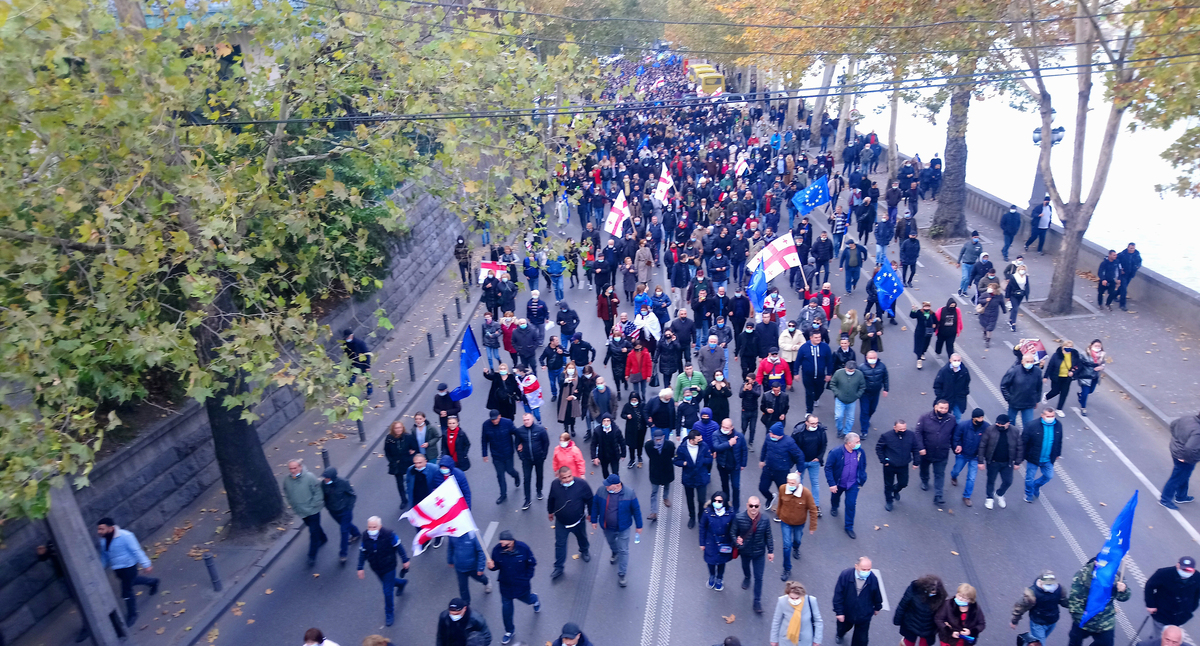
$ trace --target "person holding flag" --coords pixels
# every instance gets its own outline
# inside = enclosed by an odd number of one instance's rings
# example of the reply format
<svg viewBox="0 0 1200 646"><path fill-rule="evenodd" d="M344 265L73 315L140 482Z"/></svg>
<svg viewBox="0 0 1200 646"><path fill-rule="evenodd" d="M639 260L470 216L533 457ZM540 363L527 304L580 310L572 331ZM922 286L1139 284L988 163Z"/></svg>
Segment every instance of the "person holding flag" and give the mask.
<svg viewBox="0 0 1200 646"><path fill-rule="evenodd" d="M1121 563L1130 546L1133 517L1137 502L1136 490L1112 526L1110 537L1098 555L1088 560L1074 576L1068 600L1068 609L1073 619L1069 637L1069 646L1082 646L1084 639L1091 637L1094 646L1112 646L1114 642L1114 629L1116 621L1116 612L1114 601L1126 602L1131 598L1131 592L1123 581L1118 579Z"/></svg>
<svg viewBox="0 0 1200 646"><path fill-rule="evenodd" d="M669 191L674 188L674 184L665 161L662 165L660 177L654 193L654 198L662 204L666 204Z"/></svg>
<svg viewBox="0 0 1200 646"><path fill-rule="evenodd" d="M623 190L621 190L614 201L608 215L605 220L604 225L604 230L611 235L620 238L622 234L624 223L629 217L629 210L628 203Z"/></svg>

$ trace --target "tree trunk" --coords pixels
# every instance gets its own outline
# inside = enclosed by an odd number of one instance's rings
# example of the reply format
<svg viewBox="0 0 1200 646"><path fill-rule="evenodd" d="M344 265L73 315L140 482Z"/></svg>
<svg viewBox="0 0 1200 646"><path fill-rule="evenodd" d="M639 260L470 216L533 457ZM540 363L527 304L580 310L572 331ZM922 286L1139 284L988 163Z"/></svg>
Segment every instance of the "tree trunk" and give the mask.
<svg viewBox="0 0 1200 646"><path fill-rule="evenodd" d="M1065 221L1062 243L1058 251L1049 294L1042 308L1049 314L1069 314L1073 307L1073 295L1078 257L1082 241L1091 217L1081 217L1081 206L1069 209L1074 212Z"/></svg>
<svg viewBox="0 0 1200 646"><path fill-rule="evenodd" d="M816 147L820 147L820 130L827 105L827 98L836 69L837 59L826 59L823 73L821 87L821 92L815 99L809 145Z"/></svg>
<svg viewBox="0 0 1200 646"><path fill-rule="evenodd" d="M897 140L897 130L899 99L899 86L897 85L893 90L890 100L889 131L888 132L888 185L898 177L899 156L899 152Z"/></svg>
<svg viewBox="0 0 1200 646"><path fill-rule="evenodd" d="M943 180L938 195L938 206L933 217L930 232L933 238L952 238L965 237L968 232L965 215L967 146L966 137L970 99L975 86L971 84L956 86L951 94L945 151ZM976 58L962 58L955 74L968 77L975 72Z"/></svg>
<svg viewBox="0 0 1200 646"><path fill-rule="evenodd" d="M231 513L230 532L255 532L275 523L284 512L279 486L264 453L258 433L253 424L242 418L244 407L226 407L226 396L244 394L247 388L244 376L241 372L231 375L214 375L214 394L204 401L214 440L214 449ZM209 308L211 315L206 317L205 325L196 326L197 351L205 365L210 363L223 343L220 333L226 326L221 322L229 320L229 315L237 313L230 276L222 275L222 290Z"/></svg>
<svg viewBox="0 0 1200 646"><path fill-rule="evenodd" d="M48 519L63 566L77 597L82 617L86 623L97 646L116 646L123 643L126 629L124 622L125 608L120 606L97 553L95 543L96 519L84 520L70 483L51 488Z"/></svg>
<svg viewBox="0 0 1200 646"><path fill-rule="evenodd" d="M838 124L837 130L834 134L835 138L832 150L835 168L841 164L843 152L847 144L847 135L849 123L849 117L852 106L853 95L845 93L845 88L848 83L852 82L857 68L857 61L856 57L850 57L846 74L843 78L841 85L843 91L840 97Z"/></svg>
<svg viewBox="0 0 1200 646"><path fill-rule="evenodd" d="M795 96L791 96L786 103L786 111L784 123L785 130L794 130L797 125L797 115L801 100Z"/></svg>

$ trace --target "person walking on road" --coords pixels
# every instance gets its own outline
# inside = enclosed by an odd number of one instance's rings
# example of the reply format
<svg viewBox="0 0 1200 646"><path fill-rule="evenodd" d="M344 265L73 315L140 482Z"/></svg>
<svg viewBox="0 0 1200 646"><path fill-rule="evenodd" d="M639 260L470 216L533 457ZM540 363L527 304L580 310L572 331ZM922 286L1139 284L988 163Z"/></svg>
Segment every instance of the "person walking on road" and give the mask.
<svg viewBox="0 0 1200 646"><path fill-rule="evenodd" d="M159 579L139 575L138 567L146 574L153 572L153 564L132 532L119 528L111 518L106 517L98 520L96 545L100 557L102 568L111 569L121 582L121 593L126 605L126 626L132 627L138 616L134 585L148 586L150 597L157 593L160 583ZM319 530L319 507L315 513Z"/></svg>
<svg viewBox="0 0 1200 646"><path fill-rule="evenodd" d="M838 437L844 437L847 433L852 432L859 400L865 392L867 385L865 377L862 372L857 369L857 364L854 360L850 360L840 369L834 373L829 383L829 388L834 395L835 409L835 424Z"/></svg>
<svg viewBox="0 0 1200 646"><path fill-rule="evenodd" d="M809 596L803 585L795 581L787 581L784 586L784 595L778 598L772 622L770 637L770 646L819 646L824 626L815 597Z"/></svg>
<svg viewBox="0 0 1200 646"><path fill-rule="evenodd" d="M1021 303L1030 297L1031 289L1027 269L1024 265L1019 265L1008 279L1004 292L1005 297L1009 300L1009 321L1010 331L1016 332L1015 325Z"/></svg>
<svg viewBox="0 0 1200 646"><path fill-rule="evenodd" d="M460 426L460 422L458 416L449 416L447 420L447 424L441 444L442 457L450 459L454 466L463 472L469 470L470 466L469 451L471 444L469 437Z"/></svg>
<svg viewBox="0 0 1200 646"><path fill-rule="evenodd" d="M536 476L536 499L543 500L544 463L549 451L549 439L547 431L541 424L536 422L532 414L524 413L522 420L522 425L514 428L512 432L512 440L516 447L516 453L521 462L524 480L524 499L523 510L528 510L531 505L531 487Z"/></svg>
<svg viewBox="0 0 1200 646"><path fill-rule="evenodd" d="M1022 446L1020 433L1005 413L996 417L995 423L988 428L980 441L977 457L980 467L986 467L986 491L985 508L990 510L996 502L1002 509L1006 507L1005 495L1013 480L1013 470L1022 462L1024 454ZM1001 480L999 489L993 489L997 475Z"/></svg>
<svg viewBox="0 0 1200 646"><path fill-rule="evenodd" d="M284 478L283 485L284 496L295 513L301 517L309 532L309 546L307 560L307 566L312 567L315 563L317 552L328 540L321 526L320 513L324 506L324 496L321 484L317 477L305 468L301 459L288 460L289 476Z"/></svg>
<svg viewBox="0 0 1200 646"><path fill-rule="evenodd" d="M938 371L933 384L935 398L945 400L950 403L950 411L957 422L966 410L968 397L970 392L970 374L966 367L962 365L961 355L954 353L949 356L950 361Z"/></svg>
<svg viewBox="0 0 1200 646"><path fill-rule="evenodd" d="M938 399L932 410L919 418L915 431L915 440L918 451L922 457L919 470L922 491L928 491L931 468L934 484L934 505L945 505L943 496L945 472L956 422L950 411L950 403L943 399Z"/></svg>
<svg viewBox="0 0 1200 646"><path fill-rule="evenodd" d="M882 595L879 581L872 569L872 562L868 557L863 556L858 558L853 567L842 571L836 582L832 605L837 621L835 642L842 645L846 634L853 631L851 646L868 646L870 621L882 608Z"/></svg>
<svg viewBox="0 0 1200 646"><path fill-rule="evenodd" d="M1083 354L1085 368L1079 376L1079 392L1077 396L1081 408L1080 415L1087 417L1087 402L1089 397L1099 384L1104 374L1106 362L1106 354L1103 348L1103 342L1099 339L1094 339Z"/></svg>
<svg viewBox="0 0 1200 646"><path fill-rule="evenodd" d="M491 594L492 588L488 578L484 573L488 557L480 543L476 532L472 531L459 536L449 536L447 543L447 563L454 569L457 576L460 597L469 604L470 598L469 580L473 579L484 585L484 592Z"/></svg>
<svg viewBox="0 0 1200 646"><path fill-rule="evenodd" d="M385 624L390 627L394 622L394 598L396 594L402 594L408 582L404 575L409 569L410 560L399 536L389 529L383 527L381 517L373 516L367 519L367 526L359 550L357 569L357 575L360 580L365 579L364 564L368 564L381 582L385 605ZM401 575L397 578L396 569L398 563L397 554L402 565ZM465 579L460 576L460 590L466 591ZM482 559L479 564L482 568Z"/></svg>
<svg viewBox="0 0 1200 646"><path fill-rule="evenodd" d="M963 583L958 586L954 598L946 599L935 614L935 620L938 625L938 637L943 646L953 646L966 643L978 643L978 636L986 627L985 617L976 600L976 589L969 584Z"/></svg>
<svg viewBox="0 0 1200 646"><path fill-rule="evenodd" d="M442 434L437 425L430 423L423 412L419 411L413 414L413 428L411 432L418 446L418 452L424 454L430 463L436 463L440 455L441 440Z"/></svg>
<svg viewBox="0 0 1200 646"><path fill-rule="evenodd" d="M343 566L347 562L348 554L348 545L359 540L362 534L352 522L353 510L356 500L356 494L352 486L347 480L338 477L338 473L335 467L329 467L324 470L322 480L322 488L325 509L339 526L340 532L339 554L340 562Z"/></svg>
<svg viewBox="0 0 1200 646"><path fill-rule="evenodd" d="M1031 233L1024 245L1024 251L1028 252L1032 243L1036 240L1038 244L1037 250L1039 254L1044 255L1043 249L1046 237L1051 225L1053 214L1053 208L1050 195L1046 195L1042 204L1035 207L1030 211L1031 225Z"/></svg>
<svg viewBox="0 0 1200 646"><path fill-rule="evenodd" d="M978 295L976 308L979 322L983 331L983 337L985 341L985 348L990 348L990 342L1001 312L1006 312L1006 306L998 284L988 284L982 293ZM989 276L995 274L993 270Z"/></svg>
<svg viewBox="0 0 1200 646"><path fill-rule="evenodd" d="M587 483L581 480L577 481L570 467L564 466L558 469L555 481L551 483L547 505L548 516L555 529L555 560L551 580L556 579L563 575L567 549L568 536L575 535L580 552L580 557L585 563L590 562L590 543L587 537L586 524L592 502L593 494Z"/></svg>
<svg viewBox="0 0 1200 646"><path fill-rule="evenodd" d="M714 453L714 459L721 481L721 490L729 492L731 500L731 509L735 511L740 509L740 476L742 471L747 466L749 453L745 437L734 428L733 420L726 417L722 421L718 432L713 434L711 447Z"/></svg>
<svg viewBox="0 0 1200 646"><path fill-rule="evenodd" d="M876 455L883 466L883 483L885 498L885 510L892 511L895 502L900 500L900 491L907 487L909 480L909 468L916 469L922 456L915 433L909 433L905 420L896 420L892 429L884 433L876 443Z"/></svg>
<svg viewBox="0 0 1200 646"><path fill-rule="evenodd" d="M982 467L977 458L981 442L990 425L986 421L985 412L980 408L976 408L972 411L970 419L961 421L955 427L952 442L955 454L955 464L951 471L951 482L953 486L958 486L958 476L966 469L966 481L963 493L963 503L968 507L972 506L972 496L978 470Z"/></svg>
<svg viewBox="0 0 1200 646"><path fill-rule="evenodd" d="M1029 612L1029 639L1044 644L1046 639L1054 630L1061 614L1060 607L1064 608L1068 607L1068 597L1066 589L1060 586L1054 573L1049 570L1044 570L1032 585L1024 590L1021 597L1014 606L1009 626L1015 630L1024 614Z"/></svg>
<svg viewBox="0 0 1200 646"><path fill-rule="evenodd" d="M808 473L810 483L809 490L817 509L817 515L821 515L819 506L822 483L821 473L823 469L825 456L828 452L827 435L827 429L819 423L819 419L816 415L808 414L805 419L794 427L791 437L801 454L800 460L796 466L802 481L804 472Z"/></svg>
<svg viewBox="0 0 1200 646"><path fill-rule="evenodd" d="M713 493L710 501L704 504L700 512L698 539L709 574L707 585L708 589L719 591L723 590L723 579L727 563L731 560L734 549L734 514L726 505L725 494L719 491Z"/></svg>
<svg viewBox="0 0 1200 646"><path fill-rule="evenodd" d="M566 623L563 627L560 637L553 642L550 646L594 646L576 623Z"/></svg>
<svg viewBox="0 0 1200 646"><path fill-rule="evenodd" d="M627 448L624 436L613 420L614 414L606 412L601 417L601 423L593 439L591 451L592 461L595 466L600 466L604 477L607 478L610 473L618 473L621 459L625 457Z"/></svg>
<svg viewBox="0 0 1200 646"><path fill-rule="evenodd" d="M800 473L794 472L788 474L786 483L780 487L776 519L781 524L781 531L783 562L783 570L781 580L787 581L791 575L791 563L793 559L799 562L802 539L806 524L810 535L814 533L817 527L819 510L814 498L814 491L803 486Z"/></svg>
<svg viewBox="0 0 1200 646"><path fill-rule="evenodd" d="M867 460L857 433L849 433L843 437L843 446L831 450L826 459L825 466L826 480L831 492L831 515L837 517L839 504L844 494L846 501L845 520L844 527L846 534L852 539L856 539L854 524L857 498L862 485L867 481Z"/></svg>
<svg viewBox="0 0 1200 646"><path fill-rule="evenodd" d="M734 520L733 532L741 560L743 572L742 590L749 589L753 576L754 592L753 610L757 614L763 614L761 600L763 576L766 561L774 562L774 543L770 524L762 514L761 501L757 496L750 496L747 501L746 509L737 514Z"/></svg>
<svg viewBox="0 0 1200 646"><path fill-rule="evenodd" d="M627 587L626 575L628 566L630 531L636 525L636 533L640 535L643 525L641 510L635 493L632 488L624 488L618 475L615 473L607 477L593 498L591 509L591 522L594 529L603 529L612 554L609 562L618 564L618 583L620 587Z"/></svg>
<svg viewBox="0 0 1200 646"><path fill-rule="evenodd" d="M500 362L496 371L489 369L484 370L483 376L491 382L486 405L490 409L494 409L500 411L501 416L511 420L515 414L516 403L523 399L522 392L515 376L511 374L508 364Z"/></svg>
<svg viewBox="0 0 1200 646"><path fill-rule="evenodd" d="M1019 232L1021 227L1021 216L1015 205L1010 205L1010 209L1000 218L1000 226L1003 234L1004 244L1001 250L1002 257L1005 261L1009 261L1009 257L1008 252L1016 236Z"/></svg>
<svg viewBox="0 0 1200 646"><path fill-rule="evenodd" d="M917 357L917 370L922 369L925 355L938 328L937 316L933 313L930 301L924 301L920 307L911 309L909 317L914 319L914 352Z"/></svg>
<svg viewBox="0 0 1200 646"><path fill-rule="evenodd" d="M1023 429L1022 440L1024 448L1024 457L1027 462L1025 480L1025 502L1031 503L1040 496L1041 487L1052 479L1054 472L1054 463L1061 454L1063 435L1062 423L1056 418L1055 409L1048 407L1043 410L1040 423L1028 425ZM1042 475L1034 479L1039 469Z"/></svg>
<svg viewBox="0 0 1200 646"><path fill-rule="evenodd" d="M870 422L876 411L881 397L886 397L890 389L889 376L887 366L879 359L877 351L870 351L865 356L865 363L858 366L865 379L866 387L860 401L859 421L860 425L860 435L863 439L867 439L870 429Z"/></svg>
<svg viewBox="0 0 1200 646"><path fill-rule="evenodd" d="M1051 387L1045 396L1045 401L1050 401L1057 395L1056 416L1065 417L1064 406L1069 393L1071 384L1085 366L1084 360L1079 352L1075 350L1073 342L1068 339L1063 341L1059 348L1052 354L1047 363L1043 376L1044 380L1049 382Z"/></svg>
<svg viewBox="0 0 1200 646"><path fill-rule="evenodd" d="M537 594L532 592L531 585L537 562L530 548L524 543L515 539L511 531L505 530L500 532L497 545L493 547L490 558L486 565L489 570L496 571L502 602L502 614L505 632L500 644L509 644L515 631L514 618L514 601L518 600L533 607L535 614L541 611L541 605Z"/></svg>
<svg viewBox="0 0 1200 646"><path fill-rule="evenodd" d="M1122 580L1117 580L1113 585L1110 597L1102 610L1093 616L1084 624L1079 624L1089 604L1089 597L1097 558L1093 557L1086 562L1073 578L1068 600L1068 609L1072 617L1072 624L1069 636L1069 646L1082 646L1084 639L1091 638L1093 646L1112 646L1114 642L1114 630L1116 622L1116 609L1113 601L1125 602L1131 598L1131 591Z"/></svg>
<svg viewBox="0 0 1200 646"><path fill-rule="evenodd" d="M961 333L963 325L962 314L954 298L950 298L945 306L938 310L936 317L937 322L936 335L935 354L941 354L944 346L948 356L954 353L954 346L957 336Z"/></svg>
<svg viewBox="0 0 1200 646"><path fill-rule="evenodd" d="M1002 378L1000 384L1001 393L1008 405L1007 416L1015 422L1019 414L1023 430L1028 429L1034 420L1034 410L1042 397L1042 372L1035 354L1029 353L1022 356L1020 361L1011 366Z"/></svg>
<svg viewBox="0 0 1200 646"><path fill-rule="evenodd" d="M767 440L760 451L760 460L759 465L761 469L759 491L766 500L767 508L771 508L774 501L773 486L777 488L785 483L788 474L793 467L798 467L803 463L804 457L792 437L785 435L783 422L777 422L769 427Z"/></svg>
<svg viewBox="0 0 1200 646"><path fill-rule="evenodd" d="M651 485L649 521L657 521L658 505L660 490L663 503L667 508L671 505L669 496L671 484L675 479L674 466L674 458L676 451L676 445L668 437L669 433L662 429L655 429L652 434L652 438L645 443L644 448L648 463L648 475Z"/></svg>
<svg viewBox="0 0 1200 646"><path fill-rule="evenodd" d="M935 641L938 631L935 615L947 599L948 595L941 578L930 573L910 582L894 612L893 624L899 627L903 646L936 646Z"/></svg>
<svg viewBox="0 0 1200 646"><path fill-rule="evenodd" d="M467 603L462 598L454 598L449 602L448 609L441 613L438 620L436 639L436 646L490 646L492 639L492 635L483 617L477 613L473 613Z"/></svg>
<svg viewBox="0 0 1200 646"><path fill-rule="evenodd" d="M490 458L494 465L499 486L500 495L496 502L497 506L507 500L507 485L505 473L514 478L514 487L520 487L520 477L513 464L514 443L513 438L515 429L511 419L502 417L500 410L492 409L488 412L489 420L483 423L481 434L482 455L484 462L489 462L489 449L491 453Z"/></svg>
<svg viewBox="0 0 1200 646"><path fill-rule="evenodd" d="M1151 619L1152 629L1148 642L1159 642L1165 626L1182 626L1190 620L1200 604L1200 579L1195 579L1196 563L1194 557L1184 556L1172 567L1159 568L1146 582L1144 598L1146 607Z"/></svg>
<svg viewBox="0 0 1200 646"><path fill-rule="evenodd" d="M797 353L797 361L799 365L806 397L806 413L812 413L828 383L832 378L832 353L828 344L823 341L821 333L815 332L810 335L809 340L801 346Z"/></svg>
<svg viewBox="0 0 1200 646"><path fill-rule="evenodd" d="M554 449L552 461L552 472L556 474L563 466L568 467L577 478L585 479L587 466L581 450L571 438L569 433L564 432L560 436L558 445Z"/></svg>
<svg viewBox="0 0 1200 646"><path fill-rule="evenodd" d="M1170 428L1172 437L1170 448L1173 465L1172 472L1163 488L1159 501L1161 505L1170 509L1176 509L1178 503L1189 503L1196 499L1188 494L1190 478L1197 462L1200 461L1200 414L1178 418L1172 421Z"/></svg>
<svg viewBox="0 0 1200 646"><path fill-rule="evenodd" d="M983 252L979 231L972 231L970 240L963 243L957 258L957 267L961 269L961 278L958 295L966 297L975 265L978 261Z"/></svg>
<svg viewBox="0 0 1200 646"><path fill-rule="evenodd" d="M693 429L688 435L683 444L677 449L674 460L674 465L681 468L681 482L684 488L689 517L688 528L695 529L697 512L702 512L706 503L704 499L707 495L707 488L711 478L711 469L713 462L713 450L704 440L701 431Z"/></svg>
<svg viewBox="0 0 1200 646"><path fill-rule="evenodd" d="M400 497L400 508L405 511L408 507L408 499L405 484L405 480L408 469L412 464L414 455L419 452L419 447L412 433L408 433L405 425L401 420L396 420L389 426L389 432L384 441L385 456L388 462L388 473L394 477Z"/></svg>

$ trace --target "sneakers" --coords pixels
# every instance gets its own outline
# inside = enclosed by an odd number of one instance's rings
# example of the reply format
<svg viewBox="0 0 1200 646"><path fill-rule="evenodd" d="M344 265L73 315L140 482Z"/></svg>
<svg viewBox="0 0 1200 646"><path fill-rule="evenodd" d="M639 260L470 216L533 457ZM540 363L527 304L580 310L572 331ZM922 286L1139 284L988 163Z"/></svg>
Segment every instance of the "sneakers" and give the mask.
<svg viewBox="0 0 1200 646"><path fill-rule="evenodd" d="M1080 411L1081 416L1086 417L1088 416L1086 408L1081 408Z"/></svg>
<svg viewBox="0 0 1200 646"><path fill-rule="evenodd" d="M1056 416L1060 418L1065 418L1066 416L1064 411L1060 410L1056 410Z"/></svg>
<svg viewBox="0 0 1200 646"><path fill-rule="evenodd" d="M986 509L993 509L994 501L992 498L986 498L985 501L984 505Z"/></svg>
<svg viewBox="0 0 1200 646"><path fill-rule="evenodd" d="M998 496L997 495L996 500L998 504L1001 509L1006 508L1006 501L1004 497L1005 496Z"/></svg>
<svg viewBox="0 0 1200 646"><path fill-rule="evenodd" d="M1170 510L1176 510L1179 508L1172 502L1159 500L1159 504L1164 507Z"/></svg>
<svg viewBox="0 0 1200 646"><path fill-rule="evenodd" d="M500 643L506 645L512 641L513 633L511 632L505 632Z"/></svg>
<svg viewBox="0 0 1200 646"><path fill-rule="evenodd" d="M618 558L617 554L614 553L610 558L610 564L614 564L616 563Z"/></svg>
<svg viewBox="0 0 1200 646"><path fill-rule="evenodd" d="M923 359L918 359L916 365L917 369L920 370L923 368ZM840 639L839 642L837 643L840 643Z"/></svg>
<svg viewBox="0 0 1200 646"><path fill-rule="evenodd" d="M489 583L485 584L484 589L484 590L486 594L490 594L492 591L492 586L489 581Z"/></svg>
<svg viewBox="0 0 1200 646"><path fill-rule="evenodd" d="M627 586L627 580L625 575L619 575L619 577L618 582L619 586L623 588Z"/></svg>
<svg viewBox="0 0 1200 646"><path fill-rule="evenodd" d="M525 511L529 510L532 504L530 500L526 500L522 506L522 510Z"/></svg>
<svg viewBox="0 0 1200 646"><path fill-rule="evenodd" d="M1195 496L1187 496L1183 498L1176 497L1173 502L1177 504L1183 504L1190 503L1195 501ZM157 580L155 586L152 590L156 590ZM153 591L149 594L154 594Z"/></svg>
<svg viewBox="0 0 1200 646"><path fill-rule="evenodd" d="M433 543L433 547L436 549L442 547L443 541L443 537L438 537L434 539Z"/></svg>
<svg viewBox="0 0 1200 646"><path fill-rule="evenodd" d="M543 500L543 494L540 490L536 495L536 499L540 501Z"/></svg>
<svg viewBox="0 0 1200 646"><path fill-rule="evenodd" d="M723 578L716 578L713 588L716 591L723 591Z"/></svg>
<svg viewBox="0 0 1200 646"><path fill-rule="evenodd" d="M541 607L540 597L533 605L533 609L535 613L540 613Z"/></svg>
<svg viewBox="0 0 1200 646"><path fill-rule="evenodd" d="M1015 324L1011 323L1009 325L1011 333L1016 331L1016 327Z"/></svg>
<svg viewBox="0 0 1200 646"><path fill-rule="evenodd" d="M1024 502L1032 504L1035 501L1030 496L1026 495L1024 498Z"/></svg>
<svg viewBox="0 0 1200 646"><path fill-rule="evenodd" d="M710 576L707 583L707 587L708 589L712 589L715 585L716 577L712 575L710 575Z"/></svg>

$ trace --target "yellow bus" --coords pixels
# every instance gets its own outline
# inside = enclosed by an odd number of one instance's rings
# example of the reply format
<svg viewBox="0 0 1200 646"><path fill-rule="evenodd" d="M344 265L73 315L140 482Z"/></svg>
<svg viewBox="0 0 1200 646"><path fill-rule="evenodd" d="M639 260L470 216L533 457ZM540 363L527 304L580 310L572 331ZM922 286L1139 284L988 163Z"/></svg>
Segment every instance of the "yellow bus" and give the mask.
<svg viewBox="0 0 1200 646"><path fill-rule="evenodd" d="M699 78L699 93L710 96L718 92L724 92L725 86L725 79L723 75L714 72L701 74Z"/></svg>
<svg viewBox="0 0 1200 646"><path fill-rule="evenodd" d="M698 63L698 64L691 66L688 71L688 79L693 84L699 83L700 76L707 74L718 74L717 70L711 65L704 63Z"/></svg>

